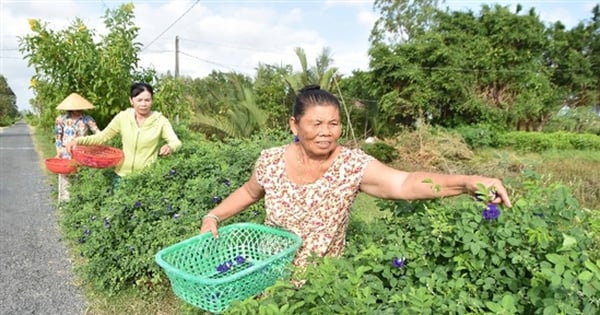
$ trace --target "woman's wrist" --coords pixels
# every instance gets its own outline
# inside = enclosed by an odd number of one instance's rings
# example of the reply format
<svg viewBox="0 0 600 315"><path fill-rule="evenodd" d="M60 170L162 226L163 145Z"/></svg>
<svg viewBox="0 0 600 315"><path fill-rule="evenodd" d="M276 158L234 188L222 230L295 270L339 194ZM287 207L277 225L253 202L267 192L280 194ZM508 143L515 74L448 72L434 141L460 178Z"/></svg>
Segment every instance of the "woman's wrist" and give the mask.
<svg viewBox="0 0 600 315"><path fill-rule="evenodd" d="M207 214L202 218L203 222L205 219L211 219L215 221L219 224L221 221L220 217L219 217L216 215L209 213Z"/></svg>

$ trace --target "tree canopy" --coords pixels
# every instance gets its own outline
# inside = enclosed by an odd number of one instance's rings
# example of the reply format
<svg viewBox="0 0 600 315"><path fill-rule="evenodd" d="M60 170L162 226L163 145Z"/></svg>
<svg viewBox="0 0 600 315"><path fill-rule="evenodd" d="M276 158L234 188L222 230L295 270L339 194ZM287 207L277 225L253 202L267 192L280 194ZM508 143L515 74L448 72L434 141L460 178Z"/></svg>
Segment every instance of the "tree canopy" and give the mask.
<svg viewBox="0 0 600 315"><path fill-rule="evenodd" d="M449 127L472 124L485 124L508 130L540 130L563 105L574 107L591 107L600 103L600 9L596 4L590 17L569 30L561 23L544 23L534 9L524 12L521 6L482 5L479 11L454 11L439 8L444 0L376 0L373 7L380 16L372 29L369 68L344 76L339 75L329 48L325 48L311 65L302 47L294 49L302 68L295 69L290 65L258 64L254 76L232 72L228 73L215 71L202 78L179 77L158 74L152 69L138 67L140 44L136 40L138 29L133 22L133 5L129 4L107 11L104 17L108 33L98 37L77 18L66 30L52 31L42 21L30 20L32 34L21 39L21 50L36 73L32 79L34 94L33 106L48 127L56 116L54 107L71 92L79 92L98 107L93 113L101 126L126 106L130 83L140 80L154 84L157 91L154 107L169 117L187 120L194 130L221 137L246 137L263 128L286 128L295 93L304 85L317 84L337 95L345 106L343 116L348 135L356 130L363 136L387 136L395 134L402 128L422 122Z"/></svg>

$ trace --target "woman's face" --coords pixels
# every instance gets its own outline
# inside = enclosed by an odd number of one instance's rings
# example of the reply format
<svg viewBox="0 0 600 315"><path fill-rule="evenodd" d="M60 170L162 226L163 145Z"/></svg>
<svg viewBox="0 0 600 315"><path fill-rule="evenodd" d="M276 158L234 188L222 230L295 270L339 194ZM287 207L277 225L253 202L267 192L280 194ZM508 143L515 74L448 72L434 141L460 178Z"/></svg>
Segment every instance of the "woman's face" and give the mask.
<svg viewBox="0 0 600 315"><path fill-rule="evenodd" d="M130 102L136 113L137 114L145 117L150 115L151 113L152 101L152 95L147 91L143 91L143 92L134 97L130 98Z"/></svg>
<svg viewBox="0 0 600 315"><path fill-rule="evenodd" d="M304 114L298 122L294 117L290 117L290 126L292 130L300 139L300 143L305 150L315 155L326 155L336 148L338 140L342 133L339 109L334 105L326 105L320 104L307 107Z"/></svg>

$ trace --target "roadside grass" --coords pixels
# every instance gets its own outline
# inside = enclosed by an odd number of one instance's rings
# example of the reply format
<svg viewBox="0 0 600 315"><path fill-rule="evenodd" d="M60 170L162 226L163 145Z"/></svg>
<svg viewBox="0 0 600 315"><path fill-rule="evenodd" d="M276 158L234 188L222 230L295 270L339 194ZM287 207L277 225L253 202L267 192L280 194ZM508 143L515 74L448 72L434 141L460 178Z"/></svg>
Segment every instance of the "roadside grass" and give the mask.
<svg viewBox="0 0 600 315"><path fill-rule="evenodd" d="M574 151L564 151L520 154L512 151L486 149L477 151L466 160L464 156L454 160L436 152L444 151L438 147L442 144L438 141L432 144L430 148L416 147L420 155L391 163L395 167L409 171L419 170L428 171L440 171L450 173L478 174L503 178L518 176L524 169L531 169L544 176L548 182L560 182L571 188L575 196L579 199L583 208L600 210L600 155L596 152ZM92 290L88 284L77 282L84 290L88 307L85 314L96 315L126 314L131 315L156 315L185 313L186 306L170 291L157 293L151 299L138 297L134 289L112 296ZM375 203L376 199L361 192L355 201L352 216L367 223L390 214L378 209ZM46 171L44 164L44 159L55 155L53 137L46 132L33 127L33 141L41 160L40 167L49 174L48 182L55 186L56 176ZM81 259L70 250L69 254L75 265L83 263ZM600 230L600 215L594 223ZM456 143L446 141L449 146L456 146ZM56 198L56 190L51 197ZM57 209L59 216L64 215Z"/></svg>
<svg viewBox="0 0 600 315"><path fill-rule="evenodd" d="M47 131L45 131L35 126L29 125L32 135L32 141L38 155L40 159L40 166L45 172L48 176L47 182L53 187L52 196L51 196L55 201L57 197L57 176L46 169L45 164L45 158L56 157L56 150L54 144L53 136L49 136Z"/></svg>
<svg viewBox="0 0 600 315"><path fill-rule="evenodd" d="M113 296L107 296L106 294L95 292L88 288L85 288L88 307L84 315L109 315L116 314L139 315L164 315L183 314L181 307L183 304L171 291L163 292L154 295L150 298L140 298L138 294L133 290L122 292Z"/></svg>

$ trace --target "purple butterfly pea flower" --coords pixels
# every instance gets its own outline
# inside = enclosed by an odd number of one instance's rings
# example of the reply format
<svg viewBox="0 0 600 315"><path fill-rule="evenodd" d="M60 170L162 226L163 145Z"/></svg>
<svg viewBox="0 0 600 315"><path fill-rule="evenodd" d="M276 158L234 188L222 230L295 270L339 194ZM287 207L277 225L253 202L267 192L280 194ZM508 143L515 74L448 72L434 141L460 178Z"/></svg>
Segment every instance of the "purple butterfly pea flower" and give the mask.
<svg viewBox="0 0 600 315"><path fill-rule="evenodd" d="M482 215L484 219L490 221L494 220L498 218L500 214L500 212L496 204L490 203L483 212Z"/></svg>
<svg viewBox="0 0 600 315"><path fill-rule="evenodd" d="M396 268L403 268L406 266L407 260L405 257L399 258L398 257L394 257L392 260L392 266Z"/></svg>

